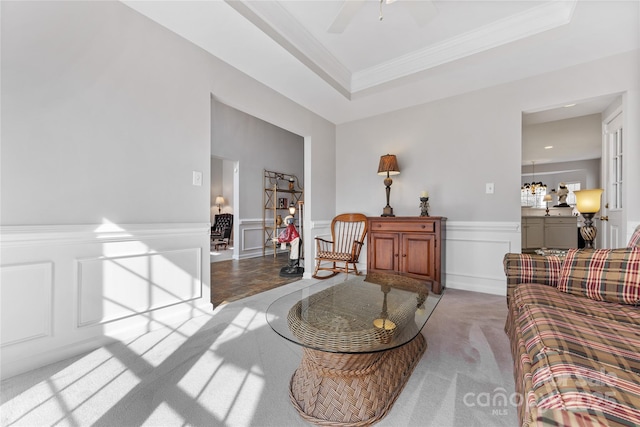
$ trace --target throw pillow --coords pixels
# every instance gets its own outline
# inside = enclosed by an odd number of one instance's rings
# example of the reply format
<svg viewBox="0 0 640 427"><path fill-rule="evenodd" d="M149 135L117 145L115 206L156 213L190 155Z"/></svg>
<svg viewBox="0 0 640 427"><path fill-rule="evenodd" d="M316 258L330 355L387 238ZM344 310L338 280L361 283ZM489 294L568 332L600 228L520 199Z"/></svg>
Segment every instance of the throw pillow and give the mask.
<svg viewBox="0 0 640 427"><path fill-rule="evenodd" d="M584 296L596 300L635 305L640 304L640 248L635 248L590 250L570 249L561 269L558 289L564 292Z"/></svg>

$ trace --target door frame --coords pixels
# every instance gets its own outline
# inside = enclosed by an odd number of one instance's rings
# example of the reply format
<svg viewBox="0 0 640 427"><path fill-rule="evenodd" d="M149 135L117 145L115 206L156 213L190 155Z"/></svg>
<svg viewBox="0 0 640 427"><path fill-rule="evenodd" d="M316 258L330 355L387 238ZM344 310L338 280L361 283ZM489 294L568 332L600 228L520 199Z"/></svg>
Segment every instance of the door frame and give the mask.
<svg viewBox="0 0 640 427"><path fill-rule="evenodd" d="M616 147L611 145L617 138L621 138L623 148L624 146L624 113L622 105L603 118L602 125L602 150L601 173L601 185L603 189L602 200L602 206L600 212L600 231L597 236L598 240L597 247L602 248L610 248L623 247L625 243L626 229L625 222L626 214L625 210L624 189L618 194L621 199L620 207L614 207L612 189L612 174L615 170L612 166L616 153L612 152ZM624 175L626 171L624 148L622 152L622 182L624 182Z"/></svg>

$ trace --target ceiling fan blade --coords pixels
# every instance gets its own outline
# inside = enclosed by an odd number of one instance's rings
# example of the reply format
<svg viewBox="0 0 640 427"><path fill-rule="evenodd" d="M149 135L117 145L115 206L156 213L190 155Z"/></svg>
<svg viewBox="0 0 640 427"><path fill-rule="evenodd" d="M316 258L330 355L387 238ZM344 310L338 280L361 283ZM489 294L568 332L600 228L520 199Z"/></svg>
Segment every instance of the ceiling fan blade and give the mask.
<svg viewBox="0 0 640 427"><path fill-rule="evenodd" d="M330 33L342 33L346 28L354 16L358 11L364 4L366 0L344 0L340 10L331 25L327 31Z"/></svg>
<svg viewBox="0 0 640 427"><path fill-rule="evenodd" d="M417 24L421 27L425 25L430 21L437 15L438 11L433 1L429 0L410 0L408 1L403 1L402 4L409 8L410 12Z"/></svg>

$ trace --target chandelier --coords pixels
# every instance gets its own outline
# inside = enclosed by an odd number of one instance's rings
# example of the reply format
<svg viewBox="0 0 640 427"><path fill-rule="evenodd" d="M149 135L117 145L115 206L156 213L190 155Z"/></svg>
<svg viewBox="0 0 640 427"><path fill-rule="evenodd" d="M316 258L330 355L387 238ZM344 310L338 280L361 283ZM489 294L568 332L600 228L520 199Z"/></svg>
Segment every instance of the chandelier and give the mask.
<svg viewBox="0 0 640 427"><path fill-rule="evenodd" d="M537 194L539 190L546 190L547 186L544 183L535 181L535 163L536 162L532 161L532 183L525 183L521 188L521 192L529 192L533 195Z"/></svg>

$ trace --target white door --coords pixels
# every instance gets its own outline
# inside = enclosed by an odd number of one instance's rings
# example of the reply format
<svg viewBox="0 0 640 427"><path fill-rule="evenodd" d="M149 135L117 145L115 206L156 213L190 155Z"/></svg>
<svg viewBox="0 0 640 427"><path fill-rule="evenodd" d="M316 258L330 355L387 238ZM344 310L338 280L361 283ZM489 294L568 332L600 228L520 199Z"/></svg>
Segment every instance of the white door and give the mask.
<svg viewBox="0 0 640 427"><path fill-rule="evenodd" d="M599 248L619 248L625 246L624 211L625 205L623 197L624 160L623 153L623 141L624 137L623 128L623 115L621 110L615 113L603 122L602 178L603 189L601 214L598 228Z"/></svg>

